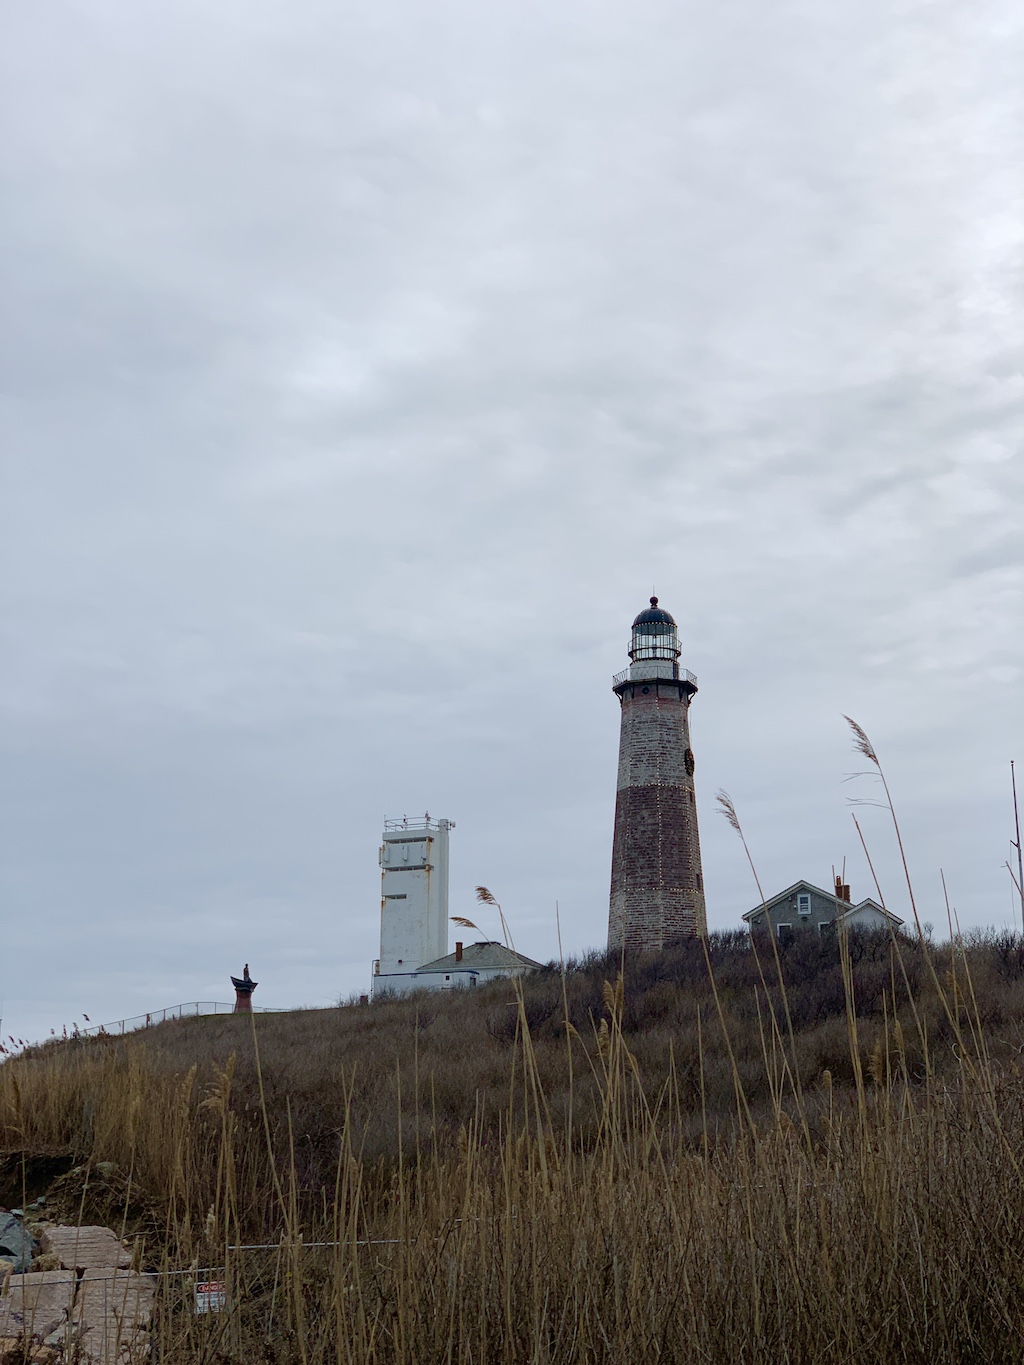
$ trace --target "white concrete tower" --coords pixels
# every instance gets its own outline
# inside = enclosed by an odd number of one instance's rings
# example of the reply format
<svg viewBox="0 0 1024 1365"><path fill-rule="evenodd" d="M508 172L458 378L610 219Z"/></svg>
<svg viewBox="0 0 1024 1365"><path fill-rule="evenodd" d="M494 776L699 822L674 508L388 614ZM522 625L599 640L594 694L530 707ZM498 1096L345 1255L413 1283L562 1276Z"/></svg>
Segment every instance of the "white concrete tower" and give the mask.
<svg viewBox="0 0 1024 1365"><path fill-rule="evenodd" d="M455 823L427 816L386 821L380 851L380 863L382 871L380 958L374 965L374 974L410 973L423 964L444 956L448 952L449 832Z"/></svg>

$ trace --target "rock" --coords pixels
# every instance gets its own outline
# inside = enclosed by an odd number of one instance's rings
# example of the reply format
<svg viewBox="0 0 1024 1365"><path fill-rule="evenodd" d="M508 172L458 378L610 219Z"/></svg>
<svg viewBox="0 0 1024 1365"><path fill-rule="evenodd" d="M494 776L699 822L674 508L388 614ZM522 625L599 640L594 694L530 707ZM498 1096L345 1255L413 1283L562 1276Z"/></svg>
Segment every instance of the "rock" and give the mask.
<svg viewBox="0 0 1024 1365"><path fill-rule="evenodd" d="M0 1296L0 1365L24 1365L24 1361L44 1362L73 1359L81 1365L141 1365L150 1355L149 1329L157 1278L109 1266L82 1271L66 1270L13 1275L7 1292Z"/></svg>
<svg viewBox="0 0 1024 1365"><path fill-rule="evenodd" d="M57 1226L46 1229L41 1239L41 1252L59 1257L61 1265L67 1268L85 1270L98 1269L129 1268L132 1259L110 1228L102 1227L79 1227Z"/></svg>
<svg viewBox="0 0 1024 1365"><path fill-rule="evenodd" d="M0 1337L18 1336L43 1338L70 1321L77 1281L75 1273L63 1270L31 1274L15 1274L10 1277L6 1291L0 1298Z"/></svg>
<svg viewBox="0 0 1024 1365"><path fill-rule="evenodd" d="M61 1269L61 1264L60 1257L52 1253L45 1253L35 1257L30 1268L32 1273Z"/></svg>
<svg viewBox="0 0 1024 1365"><path fill-rule="evenodd" d="M86 1365L131 1365L145 1359L150 1352L149 1327L156 1287L156 1277L121 1270L87 1270L80 1281L74 1309L75 1332L80 1360Z"/></svg>
<svg viewBox="0 0 1024 1365"><path fill-rule="evenodd" d="M14 1273L20 1273L28 1270L34 1249L32 1237L13 1212L9 1214L0 1214L0 1257L12 1260Z"/></svg>

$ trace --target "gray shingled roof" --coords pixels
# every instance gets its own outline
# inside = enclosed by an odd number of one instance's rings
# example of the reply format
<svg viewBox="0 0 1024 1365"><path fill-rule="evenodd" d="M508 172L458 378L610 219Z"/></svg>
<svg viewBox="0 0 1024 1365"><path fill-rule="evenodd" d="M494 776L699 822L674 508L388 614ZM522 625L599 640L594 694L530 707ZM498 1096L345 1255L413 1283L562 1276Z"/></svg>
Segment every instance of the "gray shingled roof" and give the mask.
<svg viewBox="0 0 1024 1365"><path fill-rule="evenodd" d="M539 968L541 964L518 953L495 941L482 941L464 946L462 959L457 962L455 952L419 966L416 972L449 972L456 970L508 968L534 969Z"/></svg>

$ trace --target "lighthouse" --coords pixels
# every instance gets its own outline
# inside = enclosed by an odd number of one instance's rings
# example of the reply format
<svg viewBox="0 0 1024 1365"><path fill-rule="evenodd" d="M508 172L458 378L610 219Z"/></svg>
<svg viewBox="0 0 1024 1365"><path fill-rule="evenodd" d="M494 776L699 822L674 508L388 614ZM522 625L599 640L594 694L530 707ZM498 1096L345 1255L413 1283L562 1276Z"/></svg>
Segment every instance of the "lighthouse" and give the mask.
<svg viewBox="0 0 1024 1365"><path fill-rule="evenodd" d="M698 689L695 676L679 666L680 649L675 619L654 598L633 622L629 651L631 665L613 678L613 688L621 707L620 743L613 846L608 941L609 951L661 949L674 937L706 933L706 916L694 787L694 761L689 732L689 706Z"/></svg>

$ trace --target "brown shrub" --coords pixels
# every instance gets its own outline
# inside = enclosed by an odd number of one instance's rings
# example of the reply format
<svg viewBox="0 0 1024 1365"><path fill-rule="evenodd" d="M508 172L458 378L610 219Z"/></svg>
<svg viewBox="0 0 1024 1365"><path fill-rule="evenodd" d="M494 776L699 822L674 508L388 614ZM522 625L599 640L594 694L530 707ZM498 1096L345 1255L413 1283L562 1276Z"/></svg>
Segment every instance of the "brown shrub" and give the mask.
<svg viewBox="0 0 1024 1365"><path fill-rule="evenodd" d="M74 1153L84 1207L98 1161L117 1163L106 1183L107 1216L148 1237L150 1263L176 1269L220 1264L232 1290L224 1322L196 1319L179 1275L161 1280L160 1359L221 1359L228 1330L231 1358L325 1361L724 1361L861 1362L1024 1359L1016 1313L1024 1224L1016 1215L1024 1153L1024 1088L1020 1071L1024 986L1006 967L1007 945L985 941L934 950L903 940L856 940L844 965L837 944L796 942L759 963L744 936L722 936L699 942L615 964L599 956L525 980L462 993L295 1014L181 1020L123 1038L51 1043L0 1065L0 1134L10 1150ZM281 1246L270 1253L230 1249L263 1241Z"/></svg>

